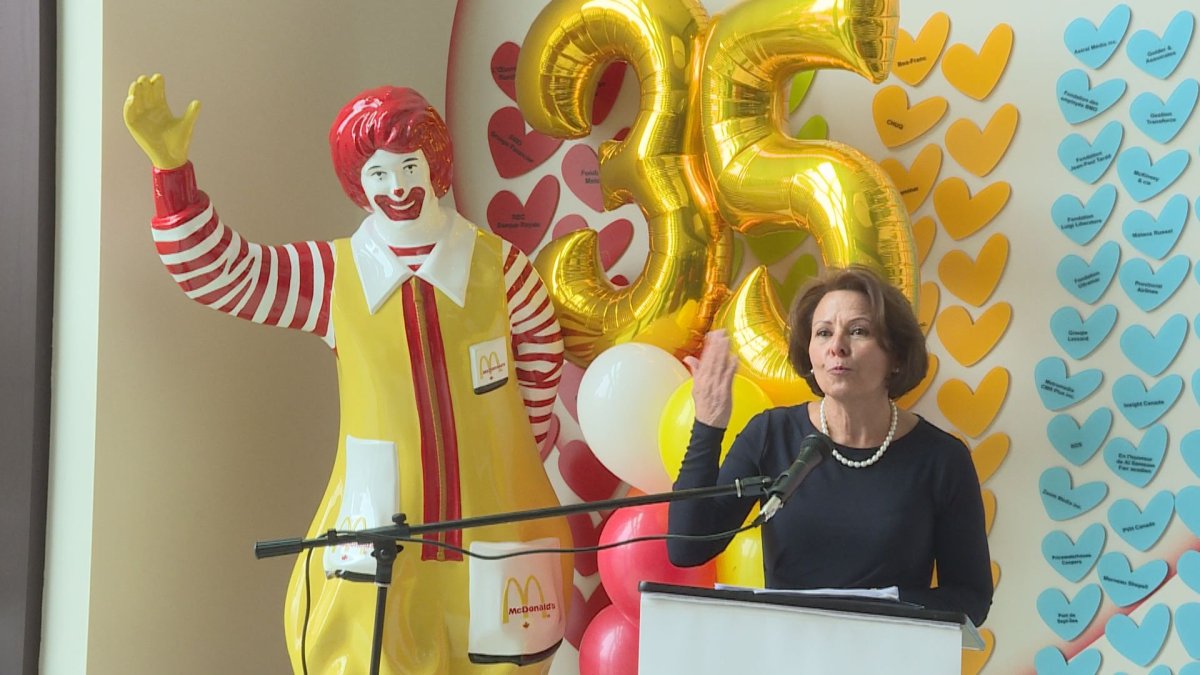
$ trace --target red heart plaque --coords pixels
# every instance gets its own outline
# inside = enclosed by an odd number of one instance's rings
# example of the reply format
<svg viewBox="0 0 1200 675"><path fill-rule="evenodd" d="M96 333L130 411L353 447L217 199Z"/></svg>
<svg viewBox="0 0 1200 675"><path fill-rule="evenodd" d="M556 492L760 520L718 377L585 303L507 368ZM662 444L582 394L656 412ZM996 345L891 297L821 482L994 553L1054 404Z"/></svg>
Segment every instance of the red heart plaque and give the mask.
<svg viewBox="0 0 1200 675"><path fill-rule="evenodd" d="M524 175L547 160L561 145L562 140L550 137L535 131L526 131L526 123L518 108L510 106L501 109L492 115L488 124L488 144L496 168L501 178L511 178Z"/></svg>
<svg viewBox="0 0 1200 675"><path fill-rule="evenodd" d="M501 191L492 198L487 208L487 222L492 231L507 240L527 255L531 256L549 228L558 205L560 188L557 177L549 175L539 180L524 203L510 191Z"/></svg>

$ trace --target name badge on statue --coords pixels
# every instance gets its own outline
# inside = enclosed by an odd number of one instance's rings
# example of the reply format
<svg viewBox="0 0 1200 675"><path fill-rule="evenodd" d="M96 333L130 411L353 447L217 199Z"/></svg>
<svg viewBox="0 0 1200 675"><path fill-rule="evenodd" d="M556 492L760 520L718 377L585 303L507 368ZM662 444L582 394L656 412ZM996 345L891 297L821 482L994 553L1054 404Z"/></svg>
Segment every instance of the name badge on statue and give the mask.
<svg viewBox="0 0 1200 675"><path fill-rule="evenodd" d="M507 339L502 336L491 340L473 345L469 348L469 356L472 367L472 373L474 393L483 394L503 386L508 381L508 362Z"/></svg>
<svg viewBox="0 0 1200 675"><path fill-rule="evenodd" d="M395 443L389 441L360 439L347 435L345 482L343 497L336 525L337 530L354 531L390 525L398 504L397 463ZM372 556L372 546L368 544L342 544L325 548L324 565L327 577L338 577L358 581L373 581L376 570L376 561Z"/></svg>

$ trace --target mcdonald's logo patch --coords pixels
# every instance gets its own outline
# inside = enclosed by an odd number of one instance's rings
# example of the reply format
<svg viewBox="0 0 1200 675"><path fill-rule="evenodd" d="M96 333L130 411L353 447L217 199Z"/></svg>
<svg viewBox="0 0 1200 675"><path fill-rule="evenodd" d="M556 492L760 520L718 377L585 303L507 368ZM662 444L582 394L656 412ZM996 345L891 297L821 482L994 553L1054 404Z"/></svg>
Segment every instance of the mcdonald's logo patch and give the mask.
<svg viewBox="0 0 1200 675"><path fill-rule="evenodd" d="M483 394L503 386L508 380L508 351L505 337L501 336L488 341L472 345L469 350L474 392L478 394Z"/></svg>
<svg viewBox="0 0 1200 675"><path fill-rule="evenodd" d="M367 525L366 517L362 515L348 516L343 515L339 522L337 529L349 531L355 531L365 529Z"/></svg>
<svg viewBox="0 0 1200 675"><path fill-rule="evenodd" d="M367 544L358 544L348 543L338 545L335 550L338 559L342 562L349 562L352 557L357 558L370 554L372 547ZM337 529L343 531L355 531L367 529L367 518L362 515L351 516L343 515L339 520Z"/></svg>
<svg viewBox="0 0 1200 675"><path fill-rule="evenodd" d="M552 612L556 612L558 608L555 602L546 600L544 589L539 579L535 575L530 575L525 578L523 585L516 577L510 577L505 581L502 600L502 623L506 624L515 617L525 622L522 627L529 628L528 620L539 616L544 619L549 619ZM513 590L516 591L517 604L513 604ZM532 596L532 591L536 591L536 598Z"/></svg>

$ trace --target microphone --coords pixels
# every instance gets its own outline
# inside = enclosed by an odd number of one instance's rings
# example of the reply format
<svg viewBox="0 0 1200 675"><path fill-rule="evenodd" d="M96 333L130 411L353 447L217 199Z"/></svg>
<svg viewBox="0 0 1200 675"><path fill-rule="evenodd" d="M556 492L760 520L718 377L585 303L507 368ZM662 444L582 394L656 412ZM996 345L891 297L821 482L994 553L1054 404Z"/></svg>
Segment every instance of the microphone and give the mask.
<svg viewBox="0 0 1200 675"><path fill-rule="evenodd" d="M792 496L806 477L824 458L823 449L832 449L832 443L828 436L818 433L808 435L802 440L796 458L786 471L779 475L767 491L768 499L760 511L764 523L768 521Z"/></svg>

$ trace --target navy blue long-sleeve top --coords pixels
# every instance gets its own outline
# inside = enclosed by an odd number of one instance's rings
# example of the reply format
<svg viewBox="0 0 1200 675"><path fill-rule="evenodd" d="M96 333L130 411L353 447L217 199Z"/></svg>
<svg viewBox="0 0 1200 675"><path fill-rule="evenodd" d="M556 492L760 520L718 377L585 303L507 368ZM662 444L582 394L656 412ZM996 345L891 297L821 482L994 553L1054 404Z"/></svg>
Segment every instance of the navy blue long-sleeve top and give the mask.
<svg viewBox="0 0 1200 675"><path fill-rule="evenodd" d="M900 599L930 608L963 612L978 626L986 617L992 601L993 587L980 484L968 450L962 442L921 418L913 430L894 440L880 460L867 468L850 468L828 457L816 466L781 510L762 529L763 559L766 587L786 589L899 587ZM718 465L724 430L696 422L675 489L727 484L749 476L778 476L793 463L802 438L818 431L810 421L806 405L772 409L753 418L735 440L724 462ZM738 528L758 499L732 496L672 502L669 511L670 534L713 534ZM674 565L700 565L723 551L730 539L715 541L668 540L668 554ZM841 454L851 460L864 460L877 450L838 447ZM935 562L937 567L937 588L930 588Z"/></svg>

